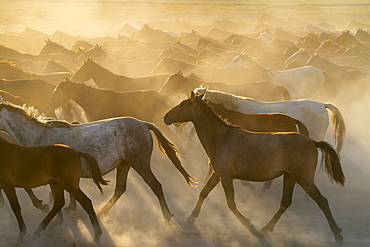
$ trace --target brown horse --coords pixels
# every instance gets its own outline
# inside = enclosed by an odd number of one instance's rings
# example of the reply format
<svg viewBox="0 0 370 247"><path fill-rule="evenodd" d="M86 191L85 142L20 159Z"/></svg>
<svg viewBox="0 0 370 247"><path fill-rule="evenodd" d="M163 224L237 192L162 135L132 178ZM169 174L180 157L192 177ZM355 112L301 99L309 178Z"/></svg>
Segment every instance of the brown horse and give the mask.
<svg viewBox="0 0 370 247"><path fill-rule="evenodd" d="M226 197L228 206L243 225L255 235L266 234L273 230L279 219L292 202L292 195L295 184L298 183L318 205L323 212L337 241L342 241L341 230L332 216L328 201L320 192L314 183L318 154L317 148L321 150L325 161L323 165L330 179L344 186L346 180L336 151L327 143L322 141L316 142L307 137L297 133L256 133L243 130L241 128L229 125L219 118L203 99L203 94L197 96L192 92L189 99L183 101L167 113L164 118L165 124L192 122L213 170L212 174L200 193L198 201L192 213L188 218L188 222L193 223L198 216L203 202L213 188L221 181ZM274 216L260 232L239 211L236 206L234 196L233 179L238 179L250 181L266 181L284 175L283 192L280 207Z"/></svg>
<svg viewBox="0 0 370 247"><path fill-rule="evenodd" d="M105 185L108 183L102 177L99 166L94 157L86 153L79 152L73 148L65 145L58 144L41 146L24 147L11 143L0 137L0 154L1 158L0 167L0 186L4 191L10 203L12 209L17 219L20 231L18 241L23 242L27 229L21 214L21 208L18 201L15 189L16 187L29 188L33 188L48 184L51 185L54 198L54 204L52 209L40 224L34 233L37 237L45 229L53 218L58 213L65 203L64 196L64 190L68 191L81 205L88 214L94 229L95 235L95 241L98 243L102 232L90 199L83 193L79 187L79 183L81 175L81 158L85 159L89 165L93 180L101 192L102 190L101 185Z"/></svg>
<svg viewBox="0 0 370 247"><path fill-rule="evenodd" d="M158 91L163 85L166 81L170 75L168 74L162 74L144 77L133 78L122 75L118 75L103 67L94 61L89 57L83 64L74 74L71 78L72 81L78 81L83 82L88 80L93 79L96 85L101 88L105 88L120 91L145 90L153 90Z"/></svg>
<svg viewBox="0 0 370 247"><path fill-rule="evenodd" d="M309 137L308 131L305 125L300 121L288 115L280 113L271 113L249 114L239 113L241 112L226 109L224 105L215 103L211 101L207 101L208 105L213 109L216 114L226 122L239 127L243 129L248 131L259 132L298 132L308 137ZM265 182L264 186L261 190L261 194L271 187L272 180ZM252 189L254 189L253 185L246 181L242 181L243 185ZM207 178L211 175L212 169L210 168Z"/></svg>

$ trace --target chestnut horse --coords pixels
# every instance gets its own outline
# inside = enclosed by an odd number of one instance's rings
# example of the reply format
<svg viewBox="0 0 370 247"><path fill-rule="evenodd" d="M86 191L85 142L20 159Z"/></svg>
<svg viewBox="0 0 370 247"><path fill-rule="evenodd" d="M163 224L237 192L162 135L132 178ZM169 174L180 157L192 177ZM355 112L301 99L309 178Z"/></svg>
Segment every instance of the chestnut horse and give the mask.
<svg viewBox="0 0 370 247"><path fill-rule="evenodd" d="M51 185L54 198L54 204L51 210L40 224L34 233L35 235L39 235L48 225L53 218L58 213L65 203L64 194L64 190L68 191L81 205L88 214L94 229L95 235L95 241L98 243L102 232L91 201L80 189L79 184L81 173L81 158L84 158L87 162L94 182L102 192L101 184L106 186L107 182L102 177L100 169L97 162L94 157L89 154L80 152L66 145L59 144L28 147L23 147L9 142L0 137L0 154L1 158L0 167L0 186L4 191L10 203L12 209L17 219L20 231L18 241L22 243L27 231L27 229L21 214L21 208L18 201L15 189L16 187L29 188L33 188L48 184Z"/></svg>
<svg viewBox="0 0 370 247"><path fill-rule="evenodd" d="M198 216L203 202L213 188L221 181L226 197L228 206L243 225L255 235L266 234L273 230L280 217L292 203L293 188L297 182L318 205L323 212L337 241L342 241L341 231L333 217L327 200L320 192L314 183L318 154L317 148L322 151L324 159L323 166L330 180L344 186L346 180L336 151L327 143L323 141L316 142L309 138L297 133L258 133L250 132L228 124L218 117L207 103L203 101L204 93L197 96L192 91L190 97L173 108L163 117L166 124L192 122L213 170L212 174L200 193L198 201L192 213L188 218L188 223L193 223ZM283 175L284 177L282 200L278 210L274 216L260 232L237 209L234 196L233 179L238 179L250 181L267 181Z"/></svg>
<svg viewBox="0 0 370 247"><path fill-rule="evenodd" d="M271 113L249 114L244 114L237 111L230 110L225 108L222 104L218 104L211 101L207 101L208 105L213 109L216 114L226 122L239 127L245 130L256 132L298 132L308 137L309 137L308 131L305 125L300 121L288 115L280 113ZM271 187L272 180L265 182L264 186L261 190L261 194ZM248 182L242 181L243 185L252 189L254 189L254 186ZM212 170L210 169L207 175L207 179L211 174Z"/></svg>

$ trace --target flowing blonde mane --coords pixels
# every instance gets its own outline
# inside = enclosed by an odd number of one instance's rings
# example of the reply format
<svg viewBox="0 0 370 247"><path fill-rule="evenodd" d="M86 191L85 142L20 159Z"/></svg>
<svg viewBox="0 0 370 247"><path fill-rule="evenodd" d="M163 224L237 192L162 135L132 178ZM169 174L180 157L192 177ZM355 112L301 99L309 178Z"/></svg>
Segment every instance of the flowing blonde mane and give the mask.
<svg viewBox="0 0 370 247"><path fill-rule="evenodd" d="M222 104L225 108L226 109L231 110L235 110L237 109L236 102L240 100L252 100L251 98L239 96L219 91L214 90L210 90L205 87L199 87L194 90L195 95L199 95L205 92L206 92L205 96L205 100L206 99L213 102L217 104Z"/></svg>

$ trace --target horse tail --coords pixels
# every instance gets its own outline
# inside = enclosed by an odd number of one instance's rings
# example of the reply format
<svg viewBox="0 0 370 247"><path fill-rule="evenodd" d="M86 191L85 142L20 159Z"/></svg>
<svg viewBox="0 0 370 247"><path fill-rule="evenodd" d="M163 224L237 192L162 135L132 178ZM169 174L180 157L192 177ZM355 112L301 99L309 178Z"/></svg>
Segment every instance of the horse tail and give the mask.
<svg viewBox="0 0 370 247"><path fill-rule="evenodd" d="M181 161L178 156L178 152L173 144L167 140L165 136L161 133L159 129L154 126L154 125L147 123L149 130L151 130L155 135L157 139L157 142L158 146L162 152L164 152L174 165L175 166L177 170L179 170L185 179L186 183L191 187L196 187L197 181L196 183L195 178L190 175L185 169L182 165Z"/></svg>
<svg viewBox="0 0 370 247"><path fill-rule="evenodd" d="M301 133L301 134L306 136L309 137L309 133L307 128L300 120L296 119L295 122L295 123L298 127L298 132Z"/></svg>
<svg viewBox="0 0 370 247"><path fill-rule="evenodd" d="M347 181L343 172L339 158L338 154L336 152L330 144L324 141L320 141L318 142L314 141L316 148L320 149L323 154L323 159L325 159L325 162L321 162L321 168L325 168L325 170L328 175L331 182L333 182L333 180L344 187L344 185Z"/></svg>
<svg viewBox="0 0 370 247"><path fill-rule="evenodd" d="M87 153L78 152L79 156L80 157L84 158L87 162L89 171L91 172L92 176L94 182L102 193L103 193L101 186L102 185L107 185L108 183L108 181L103 179L102 176L100 168L95 158L91 155Z"/></svg>
<svg viewBox="0 0 370 247"><path fill-rule="evenodd" d="M291 97L287 89L286 88L286 87L278 85L276 85L277 89L280 91L284 98L284 100L291 100Z"/></svg>
<svg viewBox="0 0 370 247"><path fill-rule="evenodd" d="M331 113L331 124L333 128L334 132L334 136L335 140L337 143L337 151L338 153L341 151L344 140L345 132L345 124L344 119L341 113L337 107L333 104L329 102L325 103L325 108L329 109Z"/></svg>

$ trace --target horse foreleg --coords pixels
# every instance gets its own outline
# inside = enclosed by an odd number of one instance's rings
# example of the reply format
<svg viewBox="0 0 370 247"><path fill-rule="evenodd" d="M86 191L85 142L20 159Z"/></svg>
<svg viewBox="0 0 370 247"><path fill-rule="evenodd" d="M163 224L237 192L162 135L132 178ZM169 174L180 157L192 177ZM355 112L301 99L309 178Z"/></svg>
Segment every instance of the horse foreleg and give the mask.
<svg viewBox="0 0 370 247"><path fill-rule="evenodd" d="M139 165L132 165L133 169L141 176L157 197L161 207L164 218L166 223L170 224L170 221L173 216L169 209L165 199L161 183L159 182L152 172L149 164L147 165L137 164Z"/></svg>
<svg viewBox="0 0 370 247"><path fill-rule="evenodd" d="M30 198L33 204L36 208L41 210L46 213L47 213L51 210L50 209L49 205L45 204L42 204L43 201L37 198L33 192L32 189L25 189L25 190Z"/></svg>
<svg viewBox="0 0 370 247"><path fill-rule="evenodd" d="M3 189L10 203L12 209L16 217L20 231L19 236L17 240L19 242L23 242L23 240L27 232L27 229L22 216L21 213L21 209L14 187L5 187Z"/></svg>
<svg viewBox="0 0 370 247"><path fill-rule="evenodd" d="M308 194L317 204L324 213L325 216L329 224L331 230L334 235L337 242L339 242L343 241L343 236L339 235L342 231L342 229L338 227L338 226L333 217L331 212L327 198L324 197L320 192L314 183L310 183L312 184L300 184L302 187Z"/></svg>
<svg viewBox="0 0 370 247"><path fill-rule="evenodd" d="M282 215L291 204L292 202L292 198L294 187L296 183L293 177L289 174L284 174L283 185L283 192L281 202L278 210L273 217L268 223L268 224L260 230L263 232L261 233L265 235L269 233L267 232L272 232L276 224Z"/></svg>
<svg viewBox="0 0 370 247"><path fill-rule="evenodd" d="M65 202L64 195L64 191L62 187L54 181L52 180L50 183L53 193L54 199L54 203L52 208L41 223L40 224L34 233L37 237L38 236L40 235L42 231L44 231L50 222L61 209L64 206Z"/></svg>
<svg viewBox="0 0 370 247"><path fill-rule="evenodd" d="M107 215L110 210L115 203L121 196L126 190L128 172L131 167L129 164L125 163L122 163L124 164L120 164L117 168L116 177L116 185L115 190L113 195L107 203L100 211L97 216L103 216Z"/></svg>
<svg viewBox="0 0 370 247"><path fill-rule="evenodd" d="M239 220L247 229L251 231L252 234L256 236L260 236L260 235L257 229L251 224L250 220L244 217L236 207L234 190L233 185L233 181L231 178L223 177L221 179L221 183L223 187L226 196L227 202L227 204L229 208Z"/></svg>
<svg viewBox="0 0 370 247"><path fill-rule="evenodd" d="M216 173L212 172L212 174L202 189L199 195L199 197L196 205L191 215L187 218L187 222L190 223L194 223L196 218L198 217L202 206L203 202L210 192L212 190L213 190L216 185L220 182L220 178Z"/></svg>

